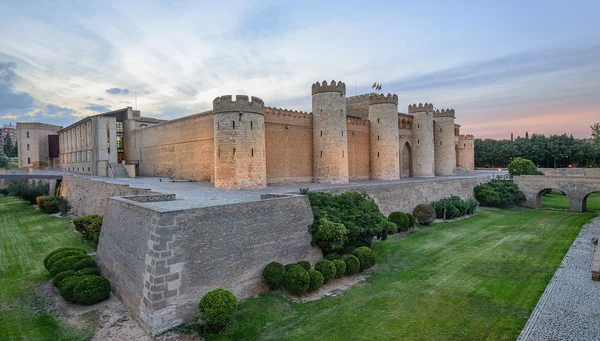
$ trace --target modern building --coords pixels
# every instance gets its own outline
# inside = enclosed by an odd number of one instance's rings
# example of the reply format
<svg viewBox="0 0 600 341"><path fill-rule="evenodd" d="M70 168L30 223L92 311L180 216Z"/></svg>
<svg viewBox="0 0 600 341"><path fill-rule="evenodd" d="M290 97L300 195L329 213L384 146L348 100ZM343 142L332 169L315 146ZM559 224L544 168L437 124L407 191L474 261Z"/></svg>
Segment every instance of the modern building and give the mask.
<svg viewBox="0 0 600 341"><path fill-rule="evenodd" d="M12 123L7 124L9 125L5 124L0 128L0 146L3 146L6 136L10 136L11 140L12 140L13 144L17 141L16 128L15 126L12 126Z"/></svg>
<svg viewBox="0 0 600 341"><path fill-rule="evenodd" d="M63 128L59 126L35 122L31 123L17 123L16 133L18 144L18 159L20 168L32 168L37 169L58 167L58 131Z"/></svg>

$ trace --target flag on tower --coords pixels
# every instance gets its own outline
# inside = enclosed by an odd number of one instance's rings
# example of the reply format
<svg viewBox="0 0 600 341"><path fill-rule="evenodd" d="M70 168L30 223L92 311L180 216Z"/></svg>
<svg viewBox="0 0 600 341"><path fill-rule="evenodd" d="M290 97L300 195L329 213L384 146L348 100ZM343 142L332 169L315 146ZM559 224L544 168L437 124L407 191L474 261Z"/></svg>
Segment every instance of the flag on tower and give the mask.
<svg viewBox="0 0 600 341"><path fill-rule="evenodd" d="M372 88L376 88L377 86L377 82L374 82L372 86Z"/></svg>

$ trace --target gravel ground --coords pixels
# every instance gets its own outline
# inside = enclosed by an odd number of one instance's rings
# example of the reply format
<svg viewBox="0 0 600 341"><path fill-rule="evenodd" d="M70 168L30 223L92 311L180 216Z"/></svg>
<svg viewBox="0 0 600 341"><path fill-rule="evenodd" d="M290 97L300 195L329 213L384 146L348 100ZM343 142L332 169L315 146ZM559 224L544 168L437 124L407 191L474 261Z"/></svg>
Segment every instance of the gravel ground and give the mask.
<svg viewBox="0 0 600 341"><path fill-rule="evenodd" d="M586 340L600 340L600 282L591 280L591 269L595 247L591 242L592 238L598 237L600 230L600 216L583 225L581 232L575 240L539 301L517 341Z"/></svg>

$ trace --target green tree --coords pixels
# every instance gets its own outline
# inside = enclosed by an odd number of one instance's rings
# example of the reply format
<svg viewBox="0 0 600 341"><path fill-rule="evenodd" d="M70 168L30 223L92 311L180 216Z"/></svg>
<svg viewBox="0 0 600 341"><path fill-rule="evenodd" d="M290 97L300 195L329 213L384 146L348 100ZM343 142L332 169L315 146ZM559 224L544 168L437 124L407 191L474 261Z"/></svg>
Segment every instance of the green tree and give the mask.
<svg viewBox="0 0 600 341"><path fill-rule="evenodd" d="M530 160L518 157L513 159L508 166L508 170L511 175L543 175L543 173L538 170L534 163Z"/></svg>
<svg viewBox="0 0 600 341"><path fill-rule="evenodd" d="M16 158L18 157L18 141L15 141L14 147L12 151L11 157Z"/></svg>
<svg viewBox="0 0 600 341"><path fill-rule="evenodd" d="M599 143L600 141L600 123L594 123L591 127L590 125L591 131L591 135L594 140L594 142Z"/></svg>
<svg viewBox="0 0 600 341"><path fill-rule="evenodd" d="M11 138L10 135L6 135L4 139L3 150L3 151L5 155L10 157L12 155L14 146Z"/></svg>

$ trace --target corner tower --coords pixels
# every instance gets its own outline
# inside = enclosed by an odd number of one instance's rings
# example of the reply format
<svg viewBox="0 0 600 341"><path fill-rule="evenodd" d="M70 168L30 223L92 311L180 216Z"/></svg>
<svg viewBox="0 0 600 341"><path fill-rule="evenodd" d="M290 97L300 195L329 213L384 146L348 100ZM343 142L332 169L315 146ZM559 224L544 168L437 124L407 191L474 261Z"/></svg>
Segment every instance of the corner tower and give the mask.
<svg viewBox="0 0 600 341"><path fill-rule="evenodd" d="M344 83L332 81L329 85L326 80L321 83L317 82L312 85L313 142L313 182L322 183L348 183L349 179L348 160L347 131L346 116L346 87Z"/></svg>
<svg viewBox="0 0 600 341"><path fill-rule="evenodd" d="M457 168L462 171L474 171L474 135L460 135L458 141L457 152L458 152L456 164Z"/></svg>
<svg viewBox="0 0 600 341"><path fill-rule="evenodd" d="M369 102L368 112L370 124L370 171L371 179L382 180L392 180L399 179L399 154L398 131L398 96L389 94L386 96L382 94L380 95L370 95Z"/></svg>
<svg viewBox="0 0 600 341"><path fill-rule="evenodd" d="M434 138L435 160L435 175L446 176L455 174L456 170L455 134L455 113L454 109L440 110L436 110L433 115L434 127Z"/></svg>
<svg viewBox="0 0 600 341"><path fill-rule="evenodd" d="M266 186L266 164L265 141L264 108L264 103L260 98L252 97L250 102L248 96L237 95L235 101L228 95L215 98L213 102L214 130L215 178L214 185L218 188L240 189L251 188L261 188Z"/></svg>
<svg viewBox="0 0 600 341"><path fill-rule="evenodd" d="M418 177L431 177L435 176L435 168L433 122L433 104L426 103L417 105L409 105L408 112L414 116L413 123L413 176Z"/></svg>

